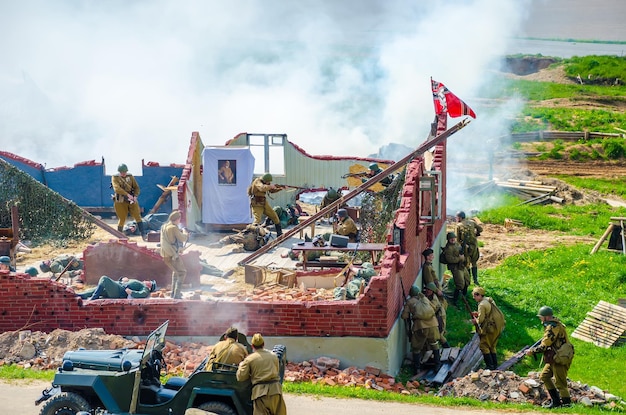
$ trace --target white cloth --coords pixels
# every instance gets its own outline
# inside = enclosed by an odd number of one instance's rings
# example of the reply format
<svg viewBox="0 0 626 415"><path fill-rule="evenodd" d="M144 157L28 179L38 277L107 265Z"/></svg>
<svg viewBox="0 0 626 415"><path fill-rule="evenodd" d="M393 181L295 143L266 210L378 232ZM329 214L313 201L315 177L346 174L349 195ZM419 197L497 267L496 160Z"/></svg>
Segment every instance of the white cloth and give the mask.
<svg viewBox="0 0 626 415"><path fill-rule="evenodd" d="M253 178L255 161L249 147L205 147L203 151L202 222L208 224L250 224L253 220L251 213L247 189ZM218 179L218 171L225 160L229 160L235 177L234 183L228 184L220 183Z"/></svg>

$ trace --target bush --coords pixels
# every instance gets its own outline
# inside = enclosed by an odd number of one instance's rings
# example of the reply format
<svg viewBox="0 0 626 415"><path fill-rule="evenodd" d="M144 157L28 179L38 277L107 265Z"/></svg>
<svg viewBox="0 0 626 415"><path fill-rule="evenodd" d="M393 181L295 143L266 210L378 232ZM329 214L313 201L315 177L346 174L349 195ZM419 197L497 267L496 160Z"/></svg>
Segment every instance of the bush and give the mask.
<svg viewBox="0 0 626 415"><path fill-rule="evenodd" d="M601 143L606 155L610 159L619 159L623 157L626 153L624 146L624 141L621 139L608 139Z"/></svg>

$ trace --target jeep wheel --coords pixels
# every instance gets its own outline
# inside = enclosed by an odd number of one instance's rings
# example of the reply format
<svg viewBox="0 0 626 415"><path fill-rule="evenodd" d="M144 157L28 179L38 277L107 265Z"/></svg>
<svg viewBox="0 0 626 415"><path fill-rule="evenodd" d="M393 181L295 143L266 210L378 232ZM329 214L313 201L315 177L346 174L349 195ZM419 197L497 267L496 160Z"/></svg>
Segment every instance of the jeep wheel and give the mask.
<svg viewBox="0 0 626 415"><path fill-rule="evenodd" d="M237 412L230 406L224 403L220 402L207 402L200 405L198 409L219 415L237 415Z"/></svg>
<svg viewBox="0 0 626 415"><path fill-rule="evenodd" d="M80 411L90 411L91 408L88 402L81 396L75 393L69 392L62 393L50 399L42 408L39 415L74 415Z"/></svg>

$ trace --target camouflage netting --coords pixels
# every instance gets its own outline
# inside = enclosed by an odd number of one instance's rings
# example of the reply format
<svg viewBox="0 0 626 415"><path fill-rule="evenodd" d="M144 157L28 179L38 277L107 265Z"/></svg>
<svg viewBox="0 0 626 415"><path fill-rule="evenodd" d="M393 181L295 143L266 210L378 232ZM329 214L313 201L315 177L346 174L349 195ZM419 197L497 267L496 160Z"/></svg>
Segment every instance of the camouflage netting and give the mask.
<svg viewBox="0 0 626 415"><path fill-rule="evenodd" d="M44 240L62 245L69 240L83 240L89 238L94 232L95 226L87 217L82 209L72 202L46 187L27 174L0 158L0 228L11 228L12 224L11 210L12 206L17 206L19 215L19 239L37 242Z"/></svg>
<svg viewBox="0 0 626 415"><path fill-rule="evenodd" d="M399 208L401 192L405 181L405 171L404 169L395 175L391 184L383 190L377 193L367 192L363 198L360 215L361 231L361 241L382 243L386 242L386 238L389 224L395 219L395 212Z"/></svg>

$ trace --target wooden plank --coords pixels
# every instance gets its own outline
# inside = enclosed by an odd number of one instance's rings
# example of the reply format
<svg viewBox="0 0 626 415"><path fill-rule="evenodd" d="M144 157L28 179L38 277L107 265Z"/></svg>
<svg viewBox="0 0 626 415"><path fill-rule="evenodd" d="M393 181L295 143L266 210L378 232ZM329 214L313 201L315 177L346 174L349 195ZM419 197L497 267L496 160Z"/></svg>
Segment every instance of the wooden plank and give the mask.
<svg viewBox="0 0 626 415"><path fill-rule="evenodd" d="M606 239L612 231L614 226L613 224L610 224L600 239L596 244L591 251L591 254L595 254L599 249L602 244Z"/></svg>
<svg viewBox="0 0 626 415"><path fill-rule="evenodd" d="M440 358L442 362L450 360L449 359L451 349L449 348L444 348L440 350L441 355Z"/></svg>
<svg viewBox="0 0 626 415"><path fill-rule="evenodd" d="M608 344L600 339L588 337L579 333L574 332L572 335L573 338L576 338L580 340L588 342L600 347L609 349L612 345L612 343Z"/></svg>

